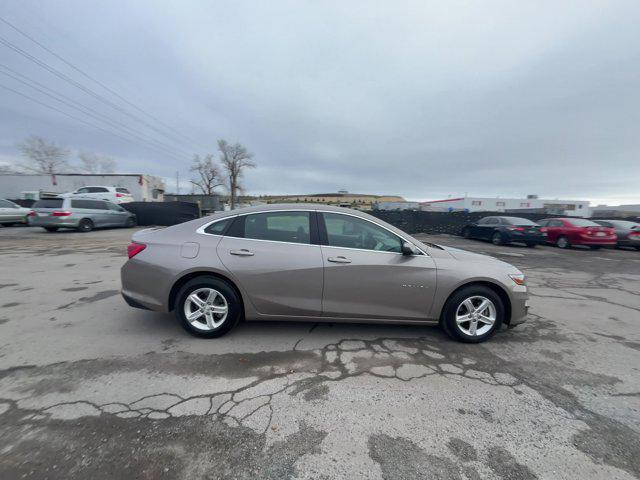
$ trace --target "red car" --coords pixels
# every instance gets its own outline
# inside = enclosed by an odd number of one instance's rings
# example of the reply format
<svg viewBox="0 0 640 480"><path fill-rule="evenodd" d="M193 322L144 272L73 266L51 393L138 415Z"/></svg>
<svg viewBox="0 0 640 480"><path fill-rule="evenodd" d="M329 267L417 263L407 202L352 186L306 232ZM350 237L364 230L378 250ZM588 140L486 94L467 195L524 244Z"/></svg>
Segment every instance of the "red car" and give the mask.
<svg viewBox="0 0 640 480"><path fill-rule="evenodd" d="M598 249L602 247L615 247L617 242L617 236L614 229L602 226L592 221L580 218L551 218L538 221L539 226L546 228L547 236L547 242L554 244L561 248L568 248L574 245L583 245L588 246L592 249Z"/></svg>

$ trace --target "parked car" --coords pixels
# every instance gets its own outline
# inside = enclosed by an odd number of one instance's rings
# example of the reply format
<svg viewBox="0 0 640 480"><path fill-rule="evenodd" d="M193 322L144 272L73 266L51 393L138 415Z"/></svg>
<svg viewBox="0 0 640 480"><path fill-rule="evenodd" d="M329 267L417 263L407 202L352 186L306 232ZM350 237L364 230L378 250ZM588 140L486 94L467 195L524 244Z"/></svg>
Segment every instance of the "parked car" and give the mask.
<svg viewBox="0 0 640 480"><path fill-rule="evenodd" d="M581 245L588 246L592 249L598 249L602 247L614 247L617 241L617 237L613 228L605 227L598 224L592 221L581 218L551 218L538 221L538 223L547 229L547 241L561 248L568 248L574 245Z"/></svg>
<svg viewBox="0 0 640 480"><path fill-rule="evenodd" d="M441 325L448 334L459 341L475 343L488 339L503 323L513 326L526 320L528 296L524 275L515 267L491 257L420 242L385 222L362 212L338 207L291 204L257 206L224 212L165 228L146 229L135 233L128 249L129 259L121 269L122 295L130 306L164 312L175 311L178 320L189 333L203 337L218 337L226 333L242 318L249 320L293 320L311 322L363 322Z"/></svg>
<svg viewBox="0 0 640 480"><path fill-rule="evenodd" d="M28 215L31 211L31 209L22 207L6 199L0 199L0 225L5 226L11 226L15 224L26 224Z"/></svg>
<svg viewBox="0 0 640 480"><path fill-rule="evenodd" d="M86 186L68 194L63 194L63 196L81 196L84 198L93 198L110 201L114 203L126 203L134 201L132 194L127 189L122 187L100 186Z"/></svg>
<svg viewBox="0 0 640 480"><path fill-rule="evenodd" d="M505 216L491 216L482 218L478 222L465 226L462 230L462 235L466 238L473 238L492 241L493 244L498 245L513 243L523 243L528 247L532 248L539 244L544 244L546 241L546 234L545 229L541 228L538 224L525 218Z"/></svg>
<svg viewBox="0 0 640 480"><path fill-rule="evenodd" d="M598 224L606 227L613 228L617 236L617 246L625 246L634 247L638 250L640 250L640 223L623 220L593 220Z"/></svg>
<svg viewBox="0 0 640 480"><path fill-rule="evenodd" d="M134 227L136 223L136 216L115 203L90 198L62 197L38 200L33 206L32 212L28 218L30 226L39 226L50 232L54 232L61 228L70 228L85 232L89 232L95 228L110 227Z"/></svg>

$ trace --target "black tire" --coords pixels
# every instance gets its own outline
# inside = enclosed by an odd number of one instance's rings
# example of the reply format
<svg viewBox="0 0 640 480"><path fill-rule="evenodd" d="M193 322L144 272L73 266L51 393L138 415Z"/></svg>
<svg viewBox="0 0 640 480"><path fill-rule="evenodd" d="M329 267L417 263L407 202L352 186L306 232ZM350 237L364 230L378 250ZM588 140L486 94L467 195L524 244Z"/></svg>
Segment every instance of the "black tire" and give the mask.
<svg viewBox="0 0 640 480"><path fill-rule="evenodd" d="M526 247L531 248L535 248L537 244L535 243L526 243Z"/></svg>
<svg viewBox="0 0 640 480"><path fill-rule="evenodd" d="M229 332L239 321L243 314L243 309L241 300L235 290L226 282L216 277L205 276L201 276L188 281L180 290L176 297L175 308L176 316L180 323L186 331L195 336L205 338L217 338ZM219 294L223 296L228 308L227 315L223 323L216 328L209 330L200 329L194 326L187 320L185 312L185 304L189 295L198 290L205 288L215 289ZM205 327L206 323L200 321Z"/></svg>
<svg viewBox="0 0 640 480"><path fill-rule="evenodd" d="M48 232L54 232L58 231L59 227L42 227Z"/></svg>
<svg viewBox="0 0 640 480"><path fill-rule="evenodd" d="M129 217L126 222L125 225L126 228L132 228L136 226L137 224L137 222L135 218L131 217Z"/></svg>
<svg viewBox="0 0 640 480"><path fill-rule="evenodd" d="M470 239L471 237L470 228L466 227L464 227L461 233L464 238Z"/></svg>
<svg viewBox="0 0 640 480"><path fill-rule="evenodd" d="M556 241L556 246L563 249L571 248L571 244L569 240L566 236L562 235L561 234Z"/></svg>
<svg viewBox="0 0 640 480"><path fill-rule="evenodd" d="M601 246L597 246L594 245L590 246L590 249L593 250L600 250L601 248Z"/></svg>
<svg viewBox="0 0 640 480"><path fill-rule="evenodd" d="M503 303L500 297L491 289L483 285L469 285L454 293L447 301L443 310L440 323L443 328L448 335L455 340L466 343L479 343L485 341L498 331L504 321L505 311ZM471 336L462 331L456 320L456 312L464 300L475 296L481 296L490 300L494 305L496 312L496 319L490 329L481 335Z"/></svg>
<svg viewBox="0 0 640 480"><path fill-rule="evenodd" d="M491 240L494 245L498 246L503 245L504 241L500 232L495 232L492 236Z"/></svg>
<svg viewBox="0 0 640 480"><path fill-rule="evenodd" d="M80 221L77 227L78 231L85 233L89 232L93 230L94 226L93 222L89 219L84 218Z"/></svg>

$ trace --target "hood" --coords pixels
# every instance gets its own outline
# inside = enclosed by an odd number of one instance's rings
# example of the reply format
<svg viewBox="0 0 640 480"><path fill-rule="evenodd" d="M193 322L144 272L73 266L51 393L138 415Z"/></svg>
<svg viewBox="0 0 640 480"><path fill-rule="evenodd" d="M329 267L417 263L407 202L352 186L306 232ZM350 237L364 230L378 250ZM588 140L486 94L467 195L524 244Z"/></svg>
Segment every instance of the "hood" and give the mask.
<svg viewBox="0 0 640 480"><path fill-rule="evenodd" d="M467 262L478 263L484 263L501 264L508 267L515 269L515 267L508 263L491 256L471 252L451 247L441 246L445 251L458 260Z"/></svg>

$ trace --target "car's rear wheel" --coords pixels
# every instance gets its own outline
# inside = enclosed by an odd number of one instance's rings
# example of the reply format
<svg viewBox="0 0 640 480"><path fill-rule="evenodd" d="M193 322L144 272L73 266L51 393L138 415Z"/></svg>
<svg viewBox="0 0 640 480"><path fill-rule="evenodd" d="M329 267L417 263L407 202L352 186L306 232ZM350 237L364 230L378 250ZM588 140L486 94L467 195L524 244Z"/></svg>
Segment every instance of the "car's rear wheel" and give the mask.
<svg viewBox="0 0 640 480"><path fill-rule="evenodd" d="M211 338L220 337L232 329L238 322L242 314L242 306L241 301L234 289L224 281L214 277L201 276L191 280L183 286L177 296L176 307L176 316L184 328L193 335L200 337Z"/></svg>
<svg viewBox="0 0 640 480"><path fill-rule="evenodd" d="M42 227L48 232L54 232L58 231L59 227Z"/></svg>
<svg viewBox="0 0 640 480"><path fill-rule="evenodd" d="M498 246L504 244L502 236L500 232L495 232L492 237L492 242L493 244Z"/></svg>
<svg viewBox="0 0 640 480"><path fill-rule="evenodd" d="M83 219L79 222L78 226L78 230L81 232L89 232L93 230L94 226L93 222L89 219Z"/></svg>
<svg viewBox="0 0 640 480"><path fill-rule="evenodd" d="M505 311L501 298L491 289L482 285L470 285L455 293L446 303L441 320L441 324L446 332L454 339L467 343L480 343L492 336L500 327L504 320Z"/></svg>
<svg viewBox="0 0 640 480"><path fill-rule="evenodd" d="M560 248L565 249L570 247L571 245L569 239L565 236L559 236L556 242L556 245Z"/></svg>
<svg viewBox="0 0 640 480"><path fill-rule="evenodd" d="M471 235L470 228L466 227L462 229L462 236L465 238L471 238Z"/></svg>

